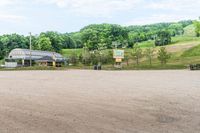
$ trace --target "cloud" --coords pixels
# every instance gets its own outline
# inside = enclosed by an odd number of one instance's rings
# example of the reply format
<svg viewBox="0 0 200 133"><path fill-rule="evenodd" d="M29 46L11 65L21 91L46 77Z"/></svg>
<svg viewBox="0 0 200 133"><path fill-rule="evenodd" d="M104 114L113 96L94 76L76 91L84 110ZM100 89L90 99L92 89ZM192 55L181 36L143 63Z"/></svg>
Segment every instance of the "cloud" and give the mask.
<svg viewBox="0 0 200 133"><path fill-rule="evenodd" d="M194 9L199 9L200 1L196 0L161 0L159 1L152 1L146 6L149 8L156 9L161 10L159 9L168 10L183 11L189 10L191 11L193 10L194 12Z"/></svg>
<svg viewBox="0 0 200 133"><path fill-rule="evenodd" d="M14 4L18 1L16 0L0 0L0 7L1 7Z"/></svg>
<svg viewBox="0 0 200 133"><path fill-rule="evenodd" d="M3 13L0 13L0 21L11 22L13 22L14 23L23 21L25 18L24 16L15 15Z"/></svg>
<svg viewBox="0 0 200 133"><path fill-rule="evenodd" d="M60 8L66 9L67 10L78 15L90 16L95 17L108 17L114 13L122 11L125 11L133 9L141 2L143 1L141 0L36 0L37 2L50 4L54 4Z"/></svg>
<svg viewBox="0 0 200 133"><path fill-rule="evenodd" d="M177 22L183 20L187 20L191 19L193 20L198 18L194 15L194 16L189 15L191 16L180 15L176 14L178 15L174 14L173 15L169 14L155 14L148 17L142 18L137 18L130 21L124 24L125 26L132 25L142 25L151 24L163 22Z"/></svg>

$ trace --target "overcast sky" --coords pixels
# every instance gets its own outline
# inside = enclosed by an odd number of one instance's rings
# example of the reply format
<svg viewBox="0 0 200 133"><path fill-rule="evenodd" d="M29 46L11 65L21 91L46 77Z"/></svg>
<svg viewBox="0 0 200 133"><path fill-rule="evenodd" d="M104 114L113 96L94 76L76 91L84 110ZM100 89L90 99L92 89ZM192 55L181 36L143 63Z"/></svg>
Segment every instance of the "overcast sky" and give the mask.
<svg viewBox="0 0 200 133"><path fill-rule="evenodd" d="M25 34L25 35L31 31L34 35L44 31L57 31L62 33L69 32L77 31L89 24L100 23L111 23L123 25L138 25L155 23L160 22L166 22L183 20L192 19L197 19L200 14L200 0L0 0L0 34L12 33Z"/></svg>

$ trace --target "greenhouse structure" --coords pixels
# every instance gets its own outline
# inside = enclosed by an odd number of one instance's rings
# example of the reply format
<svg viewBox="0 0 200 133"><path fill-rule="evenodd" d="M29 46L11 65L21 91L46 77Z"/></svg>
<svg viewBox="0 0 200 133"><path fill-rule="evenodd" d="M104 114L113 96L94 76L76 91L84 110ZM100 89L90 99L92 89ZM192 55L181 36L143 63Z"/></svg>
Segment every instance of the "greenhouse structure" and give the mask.
<svg viewBox="0 0 200 133"><path fill-rule="evenodd" d="M23 67L36 65L43 66L51 66L60 67L65 64L66 60L61 54L55 52L43 51L36 50L22 49L15 49L10 52L8 57L5 61L5 67Z"/></svg>

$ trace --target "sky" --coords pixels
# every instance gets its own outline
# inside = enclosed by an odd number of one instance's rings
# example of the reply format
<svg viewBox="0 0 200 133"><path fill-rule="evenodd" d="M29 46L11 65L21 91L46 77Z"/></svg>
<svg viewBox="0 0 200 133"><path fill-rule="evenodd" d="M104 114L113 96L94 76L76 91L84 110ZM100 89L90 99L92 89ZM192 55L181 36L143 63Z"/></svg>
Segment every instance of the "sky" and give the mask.
<svg viewBox="0 0 200 133"><path fill-rule="evenodd" d="M140 25L156 23L163 22L176 22L181 20L196 19L200 16L200 0L0 0L0 34L7 34L16 33L26 35L30 32L34 34L39 34L40 32L51 31L55 31L63 33L79 31L82 28L90 24L97 24L106 23L119 24L123 26L136 25Z"/></svg>

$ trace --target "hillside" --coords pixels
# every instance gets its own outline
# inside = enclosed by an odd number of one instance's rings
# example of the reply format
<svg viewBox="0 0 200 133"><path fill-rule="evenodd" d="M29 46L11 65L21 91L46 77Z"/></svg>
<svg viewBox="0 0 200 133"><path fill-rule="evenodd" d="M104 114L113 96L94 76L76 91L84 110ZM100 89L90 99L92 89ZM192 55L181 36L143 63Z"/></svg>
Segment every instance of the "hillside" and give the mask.
<svg viewBox="0 0 200 133"><path fill-rule="evenodd" d="M196 57L200 56L200 44L187 50L183 52L182 56L185 57L192 57L196 56Z"/></svg>
<svg viewBox="0 0 200 133"><path fill-rule="evenodd" d="M194 37L196 35L195 32L195 28L193 24L191 25L190 25L184 28L184 36L190 36Z"/></svg>
<svg viewBox="0 0 200 133"><path fill-rule="evenodd" d="M140 64L141 65L137 66L131 56L132 49L129 48L125 49L125 51L126 55L130 57L129 62L127 67L127 61L124 61L124 69L180 69L187 68L188 64L200 63L200 38L196 37L195 36L195 30L193 25L190 25L184 28L184 34L178 36L172 37L172 43L169 45L165 46L168 52L170 53L171 57L166 66L161 66L159 60L158 62L157 56L154 56L153 61L153 65L149 67L149 62L146 58L145 56L141 59ZM139 43L139 46L143 49L143 53L149 47L154 47L156 52L158 51L160 47L156 47L155 46L153 39L148 41L144 41ZM76 49L78 50L72 49L63 49L62 52L64 56L68 57L74 52L80 55L82 51L82 49ZM109 65L104 65L105 70L106 69L112 69L112 65L107 64ZM111 50L107 50L105 51L109 51Z"/></svg>

